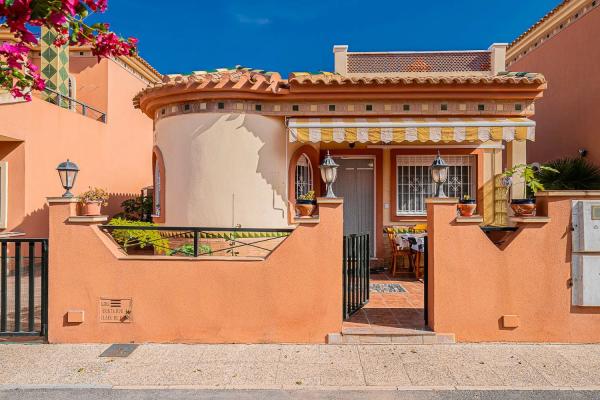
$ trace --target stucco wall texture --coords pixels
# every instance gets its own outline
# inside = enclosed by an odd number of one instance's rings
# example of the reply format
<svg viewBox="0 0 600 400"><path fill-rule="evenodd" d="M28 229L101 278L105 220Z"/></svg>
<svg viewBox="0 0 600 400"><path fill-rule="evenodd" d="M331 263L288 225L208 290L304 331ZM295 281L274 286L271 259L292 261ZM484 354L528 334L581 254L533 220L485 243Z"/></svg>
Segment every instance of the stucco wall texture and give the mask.
<svg viewBox="0 0 600 400"><path fill-rule="evenodd" d="M571 275L571 232L570 227L571 201L579 197L540 197L538 201L538 214L550 216L550 222L541 224L525 224L499 249L476 224L456 223L456 204L428 204L428 219L430 252L429 265L429 296L430 326L437 332L450 332L456 334L457 341L468 342L504 341L509 342L560 342L575 343L600 342L600 307L577 307L571 305L571 290L569 286ZM521 323L515 328L504 328L502 319L503 315L517 315ZM598 200L600 196L580 198L588 200Z"/></svg>
<svg viewBox="0 0 600 400"><path fill-rule="evenodd" d="M586 149L590 160L600 165L600 114L598 110L600 103L600 48L597 44L597 39L600 35L600 8L595 8L546 42L523 57L509 68L513 71L536 71L544 74L548 82L548 88L541 99L537 100L535 118L537 125L536 143L528 143L528 162L538 161L542 162L566 156L578 156L578 149Z"/></svg>
<svg viewBox="0 0 600 400"><path fill-rule="evenodd" d="M73 211L69 203L50 203L49 305L49 322L48 339L50 343L126 343L130 342L237 343L325 343L327 333L340 332L342 321L342 233L343 204L320 204L320 223L312 225L300 225L265 261L228 260L224 261L181 259L158 260L144 259L119 259L117 246L94 226L66 222ZM101 298L132 298L131 323L99 323L99 302ZM84 311L84 323L71 324L66 321L67 311Z"/></svg>
<svg viewBox="0 0 600 400"><path fill-rule="evenodd" d="M156 123L155 144L161 151L165 167L165 204L163 205L165 224L171 226L190 226L223 227L240 225L247 228L280 228L288 225L287 187L286 132L283 119L249 114L184 114L162 119Z"/></svg>

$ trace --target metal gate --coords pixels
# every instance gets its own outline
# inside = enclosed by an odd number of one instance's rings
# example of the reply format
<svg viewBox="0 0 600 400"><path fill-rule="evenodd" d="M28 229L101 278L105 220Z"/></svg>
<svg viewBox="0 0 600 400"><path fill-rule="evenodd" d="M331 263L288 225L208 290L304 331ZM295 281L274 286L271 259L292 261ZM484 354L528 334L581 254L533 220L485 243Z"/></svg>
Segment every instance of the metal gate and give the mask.
<svg viewBox="0 0 600 400"><path fill-rule="evenodd" d="M370 272L369 268L370 254L370 241L369 234L353 234L343 237L343 318L346 319L359 310L369 302L369 292Z"/></svg>
<svg viewBox="0 0 600 400"><path fill-rule="evenodd" d="M47 332L48 278L48 239L9 238L11 239L0 239L0 336L46 336Z"/></svg>

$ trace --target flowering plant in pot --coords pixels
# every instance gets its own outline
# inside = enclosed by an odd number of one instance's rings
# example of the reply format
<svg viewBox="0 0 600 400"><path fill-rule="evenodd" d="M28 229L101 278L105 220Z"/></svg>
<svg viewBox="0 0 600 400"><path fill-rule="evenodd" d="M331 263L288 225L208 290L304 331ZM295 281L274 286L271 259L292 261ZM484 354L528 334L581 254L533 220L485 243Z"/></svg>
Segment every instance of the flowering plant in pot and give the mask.
<svg viewBox="0 0 600 400"><path fill-rule="evenodd" d="M467 217L473 216L473 214L475 210L477 205L475 200L470 198L470 196L466 195L464 195L462 199L459 200L459 204L457 206L460 216Z"/></svg>
<svg viewBox="0 0 600 400"><path fill-rule="evenodd" d="M95 187L95 188L90 187L88 190L80 195L80 202L82 206L82 214L86 216L96 216L100 215L101 207L108 205L107 201L109 197L108 193L103 189Z"/></svg>
<svg viewBox="0 0 600 400"><path fill-rule="evenodd" d="M316 203L315 194L312 190L298 197L296 201L295 207L301 217L310 217L313 213L316 207L317 201Z"/></svg>
<svg viewBox="0 0 600 400"><path fill-rule="evenodd" d="M559 172L552 167L541 165L538 163L530 164L518 164L511 168L504 171L503 176L504 185L509 188L512 184L512 178L516 175L520 176L524 182L524 187L523 198L519 199L512 199L510 204L515 216L531 216L535 215L536 206L535 195L539 190L544 190L544 186L539 179L539 172Z"/></svg>

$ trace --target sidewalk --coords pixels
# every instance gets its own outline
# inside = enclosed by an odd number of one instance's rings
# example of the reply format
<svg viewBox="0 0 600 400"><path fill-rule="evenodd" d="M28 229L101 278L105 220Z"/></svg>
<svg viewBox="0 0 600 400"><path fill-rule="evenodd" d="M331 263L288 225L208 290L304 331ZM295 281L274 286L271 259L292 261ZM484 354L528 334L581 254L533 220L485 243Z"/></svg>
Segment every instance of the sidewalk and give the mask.
<svg viewBox="0 0 600 400"><path fill-rule="evenodd" d="M499 344L407 345L140 345L128 358L98 358L109 345L45 345L1 344L0 349L0 388L49 386L60 387L78 385L82 387L131 388L174 387L178 388L301 389L384 389L390 390L427 389L465 390L470 389L563 389L600 390L600 345L517 345Z"/></svg>

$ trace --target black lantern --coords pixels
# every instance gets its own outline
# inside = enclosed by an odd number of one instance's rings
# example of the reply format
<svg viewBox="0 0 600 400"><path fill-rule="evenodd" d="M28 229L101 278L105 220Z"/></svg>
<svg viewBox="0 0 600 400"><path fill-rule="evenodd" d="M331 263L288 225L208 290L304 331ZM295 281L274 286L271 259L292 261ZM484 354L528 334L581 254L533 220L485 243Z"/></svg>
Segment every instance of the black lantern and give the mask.
<svg viewBox="0 0 600 400"><path fill-rule="evenodd" d="M326 198L334 198L336 197L332 190L332 186L335 181L337 177L337 170L338 166L330 155L328 150L326 156L320 166L321 176L323 180L326 184Z"/></svg>
<svg viewBox="0 0 600 400"><path fill-rule="evenodd" d="M435 185L435 193L434 197L444 198L447 197L443 190L443 184L447 181L448 175L448 171L449 167L445 161L441 157L439 151L431 166L431 171L432 179Z"/></svg>
<svg viewBox="0 0 600 400"><path fill-rule="evenodd" d="M62 197L69 198L73 197L73 195L69 190L73 188L79 169L75 163L71 162L67 159L67 161L62 163L58 165L57 170L63 187L66 191Z"/></svg>

